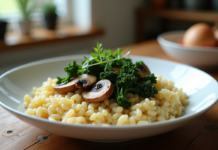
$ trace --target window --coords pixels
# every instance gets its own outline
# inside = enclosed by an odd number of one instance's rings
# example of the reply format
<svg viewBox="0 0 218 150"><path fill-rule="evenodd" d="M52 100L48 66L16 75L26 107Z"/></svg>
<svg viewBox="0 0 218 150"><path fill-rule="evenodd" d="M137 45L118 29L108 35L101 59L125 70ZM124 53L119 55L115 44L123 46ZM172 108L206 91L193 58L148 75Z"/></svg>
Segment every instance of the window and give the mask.
<svg viewBox="0 0 218 150"><path fill-rule="evenodd" d="M9 19L10 16L13 15L20 13L19 9L15 1L16 0L10 0L6 1L4 0L0 0L0 3L4 5L0 5L0 17L4 19Z"/></svg>
<svg viewBox="0 0 218 150"><path fill-rule="evenodd" d="M0 3L5 5L0 5L0 14L2 15L14 13L18 13L19 11L19 10L15 2L15 0L10 0L6 1L4 0L0 0Z"/></svg>
<svg viewBox="0 0 218 150"><path fill-rule="evenodd" d="M91 12L91 5L92 1L90 0L73 0L73 8L72 6L73 12L73 18L72 16L74 23L75 24L79 26L88 27L90 27L92 24L91 17L92 19Z"/></svg>
<svg viewBox="0 0 218 150"><path fill-rule="evenodd" d="M12 23L15 22L19 22L17 21L21 20L22 16L17 3L16 0L0 0L0 3L5 5L0 5L0 18L7 20L7 21ZM53 0L55 4L56 4L57 8L57 13L60 18L60 22L65 23L69 23L69 20L71 20L71 15L67 12L69 11L67 5L68 5L67 2L71 0ZM41 21L42 19L42 14L40 8L40 7L44 1L45 2L49 0L38 0L37 1L36 7L34 11L31 15L30 19L34 22L35 21ZM52 0L50 0L51 2Z"/></svg>
<svg viewBox="0 0 218 150"><path fill-rule="evenodd" d="M54 1L57 7L57 13L59 17L58 22L59 20L59 24L66 23L72 23L79 26L90 27L92 22L91 21L91 5L92 1L90 0L37 0L37 6L36 7L30 18L34 23L33 22L34 27L42 26L43 24L42 19L43 17L40 8L43 2L48 1ZM16 0L0 0L0 2L5 5L0 5L0 18L1 18L5 19L12 24L12 28L13 28L13 24L17 23L22 17L17 3ZM32 1L36 1L36 0L32 0ZM8 28L11 29L11 27Z"/></svg>

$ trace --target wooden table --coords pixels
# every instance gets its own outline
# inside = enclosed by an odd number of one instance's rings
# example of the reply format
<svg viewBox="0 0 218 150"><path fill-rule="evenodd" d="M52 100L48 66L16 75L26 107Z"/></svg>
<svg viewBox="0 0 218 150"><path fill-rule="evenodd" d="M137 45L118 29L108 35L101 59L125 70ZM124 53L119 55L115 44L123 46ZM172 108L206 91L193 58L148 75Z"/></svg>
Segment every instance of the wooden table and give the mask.
<svg viewBox="0 0 218 150"><path fill-rule="evenodd" d="M200 117L194 120L188 124L173 131L163 134L151 137L133 140L132 141L113 143L99 143L75 139L64 137L50 133L44 131L36 128L25 123L16 118L6 111L0 106L0 150L18 150L22 149L27 150L34 149L38 149L42 150L46 149L65 149L63 150L74 149L74 150L81 149L99 149L108 150L119 149L123 149L127 150L132 149L136 150L141 149L149 149L182 150L218 150L218 103L213 107L206 113ZM130 49L132 55L136 55L147 56L171 60L175 61L164 53L155 39L150 41L144 42L138 44L132 45L125 47ZM210 74L218 81L218 72L207 72Z"/></svg>

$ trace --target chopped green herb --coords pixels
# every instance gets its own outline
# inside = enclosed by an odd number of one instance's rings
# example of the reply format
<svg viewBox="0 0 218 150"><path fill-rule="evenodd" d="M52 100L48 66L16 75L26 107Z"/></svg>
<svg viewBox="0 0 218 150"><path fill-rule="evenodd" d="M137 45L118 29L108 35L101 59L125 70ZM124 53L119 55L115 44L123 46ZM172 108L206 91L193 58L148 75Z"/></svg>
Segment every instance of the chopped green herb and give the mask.
<svg viewBox="0 0 218 150"><path fill-rule="evenodd" d="M131 105L131 103L127 101L126 94L128 92L138 93L142 97L154 97L154 95L158 93L156 86L153 85L153 83L156 83L156 77L152 74L148 75L144 78L140 78L139 70L138 67L143 65L142 61L137 62L134 64L131 59L125 57L129 56L130 51L128 49L126 55L122 56L123 49L117 49L114 53L110 50L103 50L102 44L97 43L97 45L94 49L96 53L91 53L91 57L89 58L84 57L84 60L82 61L82 65L77 64L75 60L73 63L64 68L64 71L67 72L67 77L57 77L58 80L57 83L58 84L65 82L65 83L69 82L72 78L82 74L91 74L97 76L98 79L107 79L111 81L114 87L113 97L117 99L118 106L122 106L125 108L129 108ZM112 67L122 67L120 73L112 71Z"/></svg>
<svg viewBox="0 0 218 150"><path fill-rule="evenodd" d="M116 72L111 71L103 72L100 75L100 79L106 79L110 80L113 84L115 89L114 92L113 96L116 98L119 106L123 106L125 108L129 108L131 105L131 103L127 101L126 94L127 92L131 92L139 94L142 97L154 97L154 95L158 93L156 86L155 86L151 84L156 83L156 77L152 74L147 76L143 79L140 78L140 74L138 73L139 69L137 69L137 65L132 63L128 63L128 64L123 66L120 73L119 74Z"/></svg>
<svg viewBox="0 0 218 150"><path fill-rule="evenodd" d="M69 63L67 67L64 68L64 71L67 72L67 77L62 77L64 78L58 77L56 78L58 79L57 84L59 84L65 82L67 82L65 83L69 82L72 77L75 77L82 74L83 73L81 69L81 66L77 64L76 65L76 61L73 61L72 65Z"/></svg>
<svg viewBox="0 0 218 150"><path fill-rule="evenodd" d="M70 64L68 64L68 66L64 68L64 71L67 72L67 77L62 77L64 78L58 77L56 78L58 79L57 84L59 84L65 82L69 82L71 78L72 78L85 73L85 74L89 74L97 76L99 78L100 73L109 70L109 72L112 68L113 67L117 66L121 66L127 63L127 62L131 62L131 59L125 58L129 55L130 51L128 49L127 52L123 57L122 54L122 50L124 50L119 48L113 53L110 49L108 50L103 50L102 45L102 44L97 43L97 47L95 48L94 49L96 53L91 53L91 57L89 58L84 57L84 60L82 61L82 65L77 64L76 61L73 61L72 65Z"/></svg>

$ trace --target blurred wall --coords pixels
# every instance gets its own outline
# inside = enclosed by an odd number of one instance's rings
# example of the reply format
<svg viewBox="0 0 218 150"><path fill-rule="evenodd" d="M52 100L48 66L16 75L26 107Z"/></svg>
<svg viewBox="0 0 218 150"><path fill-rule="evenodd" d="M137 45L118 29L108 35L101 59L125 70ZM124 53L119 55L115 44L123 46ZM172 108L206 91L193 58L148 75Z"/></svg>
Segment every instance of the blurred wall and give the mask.
<svg viewBox="0 0 218 150"><path fill-rule="evenodd" d="M104 37L100 38L98 38L98 42L99 42L103 43L103 47L108 48L115 48L124 46L135 43L135 16L134 12L137 7L143 5L144 1L142 0L133 0L129 1L125 0L92 0L92 19L93 25L95 25L100 26L104 28L106 32Z"/></svg>
<svg viewBox="0 0 218 150"><path fill-rule="evenodd" d="M93 43L89 39L86 39L81 41L64 42L66 43L48 45L33 47L24 48L22 49L12 50L8 52L0 53L0 75L6 71L10 69L26 63L43 59L61 56L67 55L78 54L84 54L89 53L92 51Z"/></svg>

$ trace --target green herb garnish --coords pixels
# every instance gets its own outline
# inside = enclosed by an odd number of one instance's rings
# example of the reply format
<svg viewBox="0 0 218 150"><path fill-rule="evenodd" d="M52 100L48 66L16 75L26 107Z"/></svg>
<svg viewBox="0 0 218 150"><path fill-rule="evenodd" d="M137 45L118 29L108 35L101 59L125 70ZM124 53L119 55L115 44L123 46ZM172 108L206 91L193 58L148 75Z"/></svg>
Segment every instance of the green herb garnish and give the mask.
<svg viewBox="0 0 218 150"><path fill-rule="evenodd" d="M122 54L123 49L118 48L114 54L110 49L108 50L103 50L102 45L103 44L97 43L97 47L95 48L94 49L96 53L91 53L91 57L90 58L84 57L84 60L82 61L82 65L77 64L76 61L73 61L73 64L69 63L67 67L64 68L64 71L67 72L67 77L62 77L64 78L58 77L57 76L58 82L57 80L57 84L64 83L62 82L68 83L70 80L72 78L82 74L91 74L96 76L99 78L100 73L109 70L107 71L111 71L111 68L117 66L121 66L127 64L127 62L131 62L131 59L125 58L129 55L130 51L128 49L127 52L123 57Z"/></svg>
<svg viewBox="0 0 218 150"><path fill-rule="evenodd" d="M126 97L126 93L129 92L137 93L138 94L142 97L154 97L154 95L158 93L156 86L155 86L151 84L156 83L156 78L154 75L154 74L147 75L145 78L141 79L140 76L142 76L138 73L139 69L138 69L136 64L131 63L127 63L129 64L123 66L120 73L119 74L116 72L111 71L103 72L100 75L100 79L106 79L110 80L113 84L115 89L113 95L117 100L119 106L124 106L122 107L127 108L131 106L131 103L127 101Z"/></svg>
<svg viewBox="0 0 218 150"><path fill-rule="evenodd" d="M75 77L82 74L83 73L80 65L75 62L77 61L73 61L72 66L69 62L68 66L64 68L64 71L67 72L67 77L62 77L64 78L58 77L57 76L58 82L57 80L57 84L62 84L60 83L67 82L65 83L69 82L72 77Z"/></svg>
<svg viewBox="0 0 218 150"><path fill-rule="evenodd" d="M111 81L114 86L113 98L116 98L119 106L123 106L125 108L129 108L131 105L131 103L127 101L126 94L128 92L138 93L142 97L154 97L158 92L155 86L151 84L156 83L156 77L152 74L148 75L144 78L140 78L139 70L138 68L143 65L142 61L137 62L134 64L129 58L125 58L129 55L130 51L128 49L126 55L122 56L122 49L117 49L114 53L110 50L103 50L102 44L97 43L97 47L94 49L96 53L91 53L91 58L84 57L84 60L82 61L82 65L77 64L74 60L72 64L69 63L67 67L64 68L64 71L67 72L67 77L62 78L57 76L57 84L69 82L72 78L82 74L91 74L97 76L98 79L107 79ZM120 73L112 71L112 67L122 67Z"/></svg>

